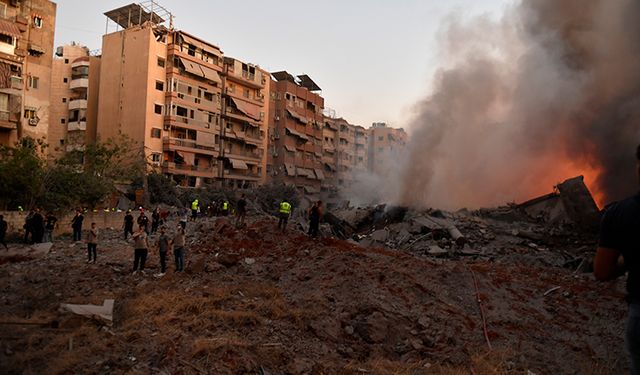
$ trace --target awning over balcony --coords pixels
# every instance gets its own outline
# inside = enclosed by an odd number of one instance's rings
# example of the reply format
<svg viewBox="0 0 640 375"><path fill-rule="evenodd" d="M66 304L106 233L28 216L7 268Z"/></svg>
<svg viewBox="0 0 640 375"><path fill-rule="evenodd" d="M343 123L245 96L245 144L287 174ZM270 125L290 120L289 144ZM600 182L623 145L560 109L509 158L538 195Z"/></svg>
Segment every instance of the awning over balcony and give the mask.
<svg viewBox="0 0 640 375"><path fill-rule="evenodd" d="M238 99L230 98L236 108L247 116L255 120L260 120L260 109L255 106Z"/></svg>
<svg viewBox="0 0 640 375"><path fill-rule="evenodd" d="M44 48L36 44L30 42L28 45L28 50L32 52L34 52L38 54L44 54L45 52Z"/></svg>
<svg viewBox="0 0 640 375"><path fill-rule="evenodd" d="M229 160L232 165L233 169L246 170L248 170L249 169L247 165L244 161L236 159L230 158L229 159Z"/></svg>
<svg viewBox="0 0 640 375"><path fill-rule="evenodd" d="M285 163L285 169L288 176L294 176L296 175L295 171L295 167L294 165L289 163Z"/></svg>
<svg viewBox="0 0 640 375"><path fill-rule="evenodd" d="M307 136L295 130L288 128L286 128L286 132L291 135L295 136L305 141L305 142L309 140Z"/></svg>
<svg viewBox="0 0 640 375"><path fill-rule="evenodd" d="M306 193L309 194L314 194L319 193L319 190L316 188L309 186L304 186L303 188Z"/></svg>
<svg viewBox="0 0 640 375"><path fill-rule="evenodd" d="M288 109L287 110L288 114L302 124L307 124L307 119L304 117Z"/></svg>
<svg viewBox="0 0 640 375"><path fill-rule="evenodd" d="M316 176L313 170L305 168L297 168L297 172L298 176L302 176L306 177L310 179L316 179Z"/></svg>
<svg viewBox="0 0 640 375"><path fill-rule="evenodd" d="M184 65L186 71L189 73L196 75L200 77L205 78L205 75L199 64L195 63L183 58L180 58L181 63Z"/></svg>
<svg viewBox="0 0 640 375"><path fill-rule="evenodd" d="M21 36L20 30L16 24L5 19L0 19L0 34L9 36L17 38L20 38Z"/></svg>
<svg viewBox="0 0 640 375"><path fill-rule="evenodd" d="M204 50L219 57L220 56L220 52L218 48L214 46L209 45L183 32L180 32L180 36L181 36L184 42L202 50Z"/></svg>
<svg viewBox="0 0 640 375"><path fill-rule="evenodd" d="M221 80L219 75L217 71L208 67L204 65L199 65L202 70L206 79L220 84Z"/></svg>
<svg viewBox="0 0 640 375"><path fill-rule="evenodd" d="M295 147L287 145L284 145L285 150L289 151L290 152L294 152L296 151Z"/></svg>
<svg viewBox="0 0 640 375"><path fill-rule="evenodd" d="M324 174L322 170L316 168L314 171L316 175L317 179L322 180L324 180L325 179Z"/></svg>
<svg viewBox="0 0 640 375"><path fill-rule="evenodd" d="M327 163L325 162L324 164L326 168L330 171L336 172L334 171L336 170L334 166L329 163Z"/></svg>

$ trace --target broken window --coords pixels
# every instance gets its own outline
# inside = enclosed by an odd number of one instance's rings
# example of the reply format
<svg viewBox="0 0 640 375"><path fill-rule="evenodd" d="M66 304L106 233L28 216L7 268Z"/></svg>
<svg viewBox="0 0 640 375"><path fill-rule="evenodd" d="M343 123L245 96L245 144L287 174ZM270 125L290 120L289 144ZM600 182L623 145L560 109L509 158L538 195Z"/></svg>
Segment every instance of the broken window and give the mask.
<svg viewBox="0 0 640 375"><path fill-rule="evenodd" d="M213 93L206 91L204 93L204 99L208 101L213 101Z"/></svg>
<svg viewBox="0 0 640 375"><path fill-rule="evenodd" d="M151 137L154 138L161 138L161 129L157 128L152 128L151 131Z"/></svg>
<svg viewBox="0 0 640 375"><path fill-rule="evenodd" d="M41 28L43 24L43 21L42 17L38 16L34 16L33 19L33 23L36 28Z"/></svg>
<svg viewBox="0 0 640 375"><path fill-rule="evenodd" d="M161 57L158 57L157 59L157 63L158 67L160 67L164 68L165 66L165 59Z"/></svg>

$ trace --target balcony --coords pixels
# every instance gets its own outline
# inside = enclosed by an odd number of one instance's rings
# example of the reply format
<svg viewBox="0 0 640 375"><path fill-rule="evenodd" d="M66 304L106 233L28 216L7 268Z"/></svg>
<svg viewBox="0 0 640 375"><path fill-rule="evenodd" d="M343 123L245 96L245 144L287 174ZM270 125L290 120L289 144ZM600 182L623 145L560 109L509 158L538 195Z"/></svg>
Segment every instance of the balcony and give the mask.
<svg viewBox="0 0 640 375"><path fill-rule="evenodd" d="M257 181L263 176L259 173L258 173L247 171L238 170L234 169L234 170L225 169L224 172L224 178L232 179L245 180L252 180Z"/></svg>
<svg viewBox="0 0 640 375"><path fill-rule="evenodd" d="M76 78L71 80L70 85L70 89L87 89L89 85L89 79L87 78Z"/></svg>
<svg viewBox="0 0 640 375"><path fill-rule="evenodd" d="M86 131L86 120L80 120L78 121L69 121L67 125L67 130L70 131Z"/></svg>
<svg viewBox="0 0 640 375"><path fill-rule="evenodd" d="M208 155L218 156L218 147L211 145L207 145L199 144L194 140L185 139L168 137L163 137L163 148L168 151L175 151L173 150L182 151L195 152Z"/></svg>
<svg viewBox="0 0 640 375"><path fill-rule="evenodd" d="M255 75L243 70L241 74L235 74L233 70L228 70L227 75L228 79L244 85L254 89L261 89L265 87L266 82L262 83Z"/></svg>
<svg viewBox="0 0 640 375"><path fill-rule="evenodd" d="M215 124L204 121L192 119L187 117L175 115L168 115L164 117L164 125L174 125L194 130L213 129L209 131L214 131L219 130L219 126L216 126Z"/></svg>
<svg viewBox="0 0 640 375"><path fill-rule="evenodd" d="M68 106L69 110L87 109L87 100L85 99L71 99L69 102Z"/></svg>
<svg viewBox="0 0 640 375"><path fill-rule="evenodd" d="M183 164L180 164L172 162L164 162L162 165L163 171L164 173L184 175L200 177L214 177L218 175L217 168L210 166L199 166Z"/></svg>

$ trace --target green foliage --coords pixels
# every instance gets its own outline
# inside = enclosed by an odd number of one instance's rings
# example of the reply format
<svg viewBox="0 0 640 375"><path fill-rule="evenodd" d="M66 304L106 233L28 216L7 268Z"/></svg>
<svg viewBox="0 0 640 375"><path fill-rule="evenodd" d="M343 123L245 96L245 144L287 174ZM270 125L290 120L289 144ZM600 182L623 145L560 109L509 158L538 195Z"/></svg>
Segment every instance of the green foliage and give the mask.
<svg viewBox="0 0 640 375"><path fill-rule="evenodd" d="M52 210L77 206L96 207L115 190L115 183L121 181L128 182L144 173L145 162L143 150L127 137L121 136L116 140L108 140L104 143L98 142L93 145L87 145L85 151L74 151L66 154L54 163L47 164L42 153L46 145L40 140L24 138L14 148L0 148L0 208L15 209L19 206L26 208L37 206Z"/></svg>
<svg viewBox="0 0 640 375"><path fill-rule="evenodd" d="M161 203L174 206L180 206L180 202L178 198L178 191L175 182L171 179L159 173L154 173L148 174L148 188L151 204L159 204Z"/></svg>

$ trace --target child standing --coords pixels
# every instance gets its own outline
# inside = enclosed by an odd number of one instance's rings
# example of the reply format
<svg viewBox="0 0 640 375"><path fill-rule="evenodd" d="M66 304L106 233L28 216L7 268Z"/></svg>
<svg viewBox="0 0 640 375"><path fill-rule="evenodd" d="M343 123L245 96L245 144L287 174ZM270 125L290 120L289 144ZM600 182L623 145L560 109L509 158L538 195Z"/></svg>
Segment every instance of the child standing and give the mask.
<svg viewBox="0 0 640 375"><path fill-rule="evenodd" d="M95 263L97 255L98 231L97 226L95 222L91 224L90 232L89 230L87 241L88 259L87 263Z"/></svg>

